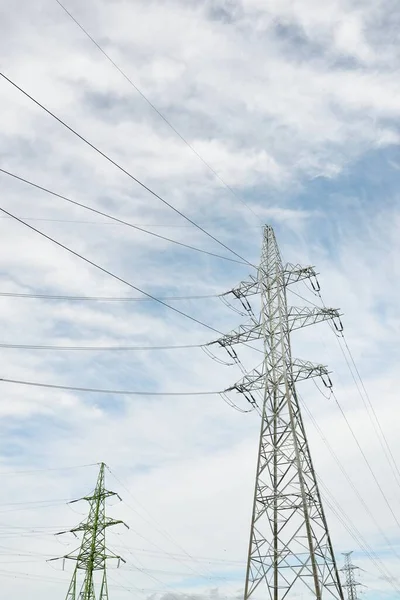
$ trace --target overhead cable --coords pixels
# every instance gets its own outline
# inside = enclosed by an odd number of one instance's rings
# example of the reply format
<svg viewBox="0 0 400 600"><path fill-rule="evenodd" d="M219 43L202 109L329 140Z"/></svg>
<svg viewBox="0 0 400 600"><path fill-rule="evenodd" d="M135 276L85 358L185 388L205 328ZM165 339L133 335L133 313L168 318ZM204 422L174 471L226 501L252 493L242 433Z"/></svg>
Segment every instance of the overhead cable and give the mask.
<svg viewBox="0 0 400 600"><path fill-rule="evenodd" d="M383 499L395 521L400 529L400 523L390 503L379 482L375 473L370 464L350 423L334 392L332 392L332 396L334 399L342 415L353 438L374 480L381 494Z"/></svg>
<svg viewBox="0 0 400 600"><path fill-rule="evenodd" d="M58 241L17 217L11 213L0 207L0 211L12 217L17 221L43 237L94 267L98 269L102 272L125 284L167 308L204 327L220 335L224 335L222 332L209 325L169 304L147 292L132 284L108 270L104 268ZM258 352L263 352L258 348L256 348L246 342L242 344Z"/></svg>
<svg viewBox="0 0 400 600"><path fill-rule="evenodd" d="M37 469L9 471L0 471L0 475L5 475L26 474L51 471L56 471L71 470L89 467L96 466L99 464L97 463L89 463L91 464L76 465L72 466L56 467L41 468Z"/></svg>
<svg viewBox="0 0 400 600"><path fill-rule="evenodd" d="M156 346L72 346L50 345L10 344L0 343L0 348L8 349L29 350L40 350L63 351L143 351L185 349L200 349L211 344L203 344L172 345Z"/></svg>
<svg viewBox="0 0 400 600"><path fill-rule="evenodd" d="M387 536L373 513L367 504L364 498L355 485L353 480L348 473L336 453L327 439L307 405L304 401L302 397L298 394L303 408L307 414L322 440L325 445L338 466L340 470L361 504L381 535L386 544L392 551L395 556L400 559L400 556L390 540Z"/></svg>
<svg viewBox="0 0 400 600"><path fill-rule="evenodd" d="M218 395L222 393L222 391L200 391L178 392L160 392L128 390L102 389L87 387L59 385L47 383L27 381L8 378L0 377L0 382L20 385L34 387L64 390L86 392L90 392L106 394L119 395L155 396L201 396Z"/></svg>
<svg viewBox="0 0 400 600"><path fill-rule="evenodd" d="M400 488L400 471L388 441L367 391L358 368L349 347L343 332L338 332L333 328L331 323L328 322L328 325L335 335L339 345L342 354L344 358L359 395L363 403L376 435L384 453L386 459L394 477L396 483ZM358 377L365 395L365 399L353 371L353 370L340 341L342 339ZM320 306L299 294L289 289L292 293L315 307L320 308ZM325 305L320 292L312 292L317 295L325 308ZM374 420L371 416L366 401L367 401L371 410Z"/></svg>
<svg viewBox="0 0 400 600"><path fill-rule="evenodd" d="M150 297L117 297L95 296L80 296L58 295L34 293L1 292L0 292L0 297L27 298L52 300L85 301L114 302L146 302L154 300ZM215 294L183 296L157 296L157 298L161 300L176 301L191 300L204 299L219 298L226 294Z"/></svg>
<svg viewBox="0 0 400 600"><path fill-rule="evenodd" d="M382 447L398 485L400 485L399 479L400 475L400 471L386 436L365 386L359 370L355 362L355 360L347 342L346 337L342 331L339 338L337 335L338 341L342 338L347 351L354 368L363 390L365 397L370 408L375 421L376 427L374 426L374 428L378 438L379 438L379 432L382 437L380 441ZM361 397L363 398L361 391L357 384L357 388ZM364 406L369 414L365 401ZM371 421L374 425L374 421L371 419L371 415L369 415ZM393 465L396 472L397 473L393 473ZM350 364L348 364L350 371L351 372ZM387 454L385 448L386 446Z"/></svg>
<svg viewBox="0 0 400 600"><path fill-rule="evenodd" d="M235 191L231 186L229 186L213 167L209 164L183 135L179 132L165 116L149 99L124 71L119 66L92 36L68 10L59 0L55 0L59 5L71 19L81 30L86 36L113 66L125 79L166 124L181 140L201 161L233 196L243 205L260 221L262 221L260 216L254 211L252 207L245 202Z"/></svg>
<svg viewBox="0 0 400 600"><path fill-rule="evenodd" d="M335 499L331 492L319 477L318 480L325 492L330 498L329 500L324 494L324 502L328 505L332 512L341 523L352 538L365 554L370 561L374 564L385 580L389 580L393 588L398 595L400 592L400 588L393 583L395 579L384 564L380 558L369 545L358 529L354 526L353 522L346 514L339 503Z"/></svg>
<svg viewBox="0 0 400 600"><path fill-rule="evenodd" d="M172 210L216 242L238 258L254 268L258 268L244 258L206 230L201 226L158 194L133 175L105 153L61 119L13 81L0 71L1 77L48 114L73 134L90 147L101 156L144 189Z"/></svg>
<svg viewBox="0 0 400 600"><path fill-rule="evenodd" d="M170 305L162 300L144 291L108 270L104 268L58 241L36 228L17 217L11 213L0 207L0 212L1 212L10 216L23 225L27 227L36 233L50 241L80 259L101 271L111 277L128 286L147 297L153 300L190 320L197 323L218 334L221 335L221 332L216 329L189 315L175 307Z"/></svg>
<svg viewBox="0 0 400 600"><path fill-rule="evenodd" d="M176 245L201 253L221 259L240 264L248 264L247 261L239 260L221 255L175 240L150 231L119 218L113 216L109 214L69 198L40 185L19 176L4 169L0 168L0 172L40 190L45 192L53 196L61 199L67 202L116 222L127 226L141 232Z"/></svg>
<svg viewBox="0 0 400 600"><path fill-rule="evenodd" d="M334 334L346 363L351 376L364 406L369 419L371 423L394 478L395 483L400 487L400 471L389 443L365 386L359 370L356 364L346 339L343 331L338 331L333 327L331 323L327 323ZM317 291L316 294L319 298L323 306L326 307L320 291ZM358 378L357 380L352 367L349 361L348 356L349 356ZM342 345L341 340L342 340L347 351L347 355ZM360 389L359 381L361 385ZM371 417L370 410L372 414Z"/></svg>

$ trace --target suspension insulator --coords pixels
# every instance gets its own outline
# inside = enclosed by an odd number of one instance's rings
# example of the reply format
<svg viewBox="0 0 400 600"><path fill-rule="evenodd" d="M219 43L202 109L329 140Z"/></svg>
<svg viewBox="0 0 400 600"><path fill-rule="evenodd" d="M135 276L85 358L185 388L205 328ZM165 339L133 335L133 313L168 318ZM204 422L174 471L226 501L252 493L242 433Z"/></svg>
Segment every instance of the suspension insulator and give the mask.
<svg viewBox="0 0 400 600"><path fill-rule="evenodd" d="M321 374L321 379L325 387L332 390L333 384L328 374L324 375Z"/></svg>
<svg viewBox="0 0 400 600"><path fill-rule="evenodd" d="M318 280L316 276L312 276L314 277L310 278L310 282L312 287L315 292L319 292L321 288Z"/></svg>
<svg viewBox="0 0 400 600"><path fill-rule="evenodd" d="M341 317L336 317L333 319L333 323L336 330L337 331L340 333L342 333L344 329L342 322L340 318Z"/></svg>
<svg viewBox="0 0 400 600"><path fill-rule="evenodd" d="M236 361L238 358L237 354L233 347L231 346L223 346L225 349L230 358L231 358Z"/></svg>
<svg viewBox="0 0 400 600"><path fill-rule="evenodd" d="M243 307L246 311L251 313L252 311L252 309L250 304L246 297L242 296L240 299L240 301Z"/></svg>

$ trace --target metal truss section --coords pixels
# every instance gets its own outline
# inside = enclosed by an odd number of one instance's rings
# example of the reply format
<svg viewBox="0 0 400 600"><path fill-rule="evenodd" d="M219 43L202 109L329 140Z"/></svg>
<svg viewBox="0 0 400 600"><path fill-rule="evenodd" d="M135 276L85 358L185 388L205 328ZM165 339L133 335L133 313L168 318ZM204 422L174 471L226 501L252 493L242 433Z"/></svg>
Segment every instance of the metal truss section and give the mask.
<svg viewBox="0 0 400 600"><path fill-rule="evenodd" d="M323 381L326 386L329 387L332 385L329 378L329 373L328 369L325 365L312 363L312 362L299 359L293 359L292 364L292 379L293 383L316 377L320 377Z"/></svg>
<svg viewBox="0 0 400 600"><path fill-rule="evenodd" d="M336 312L295 309L287 310L286 285L316 274L311 266L305 269L291 265L283 266L273 229L266 225L258 277L261 299L260 326L264 343L264 363L232 388L246 394L255 389L264 389L261 426L244 598L280 600L302 597L306 600L344 599L335 558L302 418L295 385L302 380L319 375L329 381L327 367L292 358L291 353L290 334L293 329L337 316Z"/></svg>
<svg viewBox="0 0 400 600"><path fill-rule="evenodd" d="M300 307L291 307L288 311L288 320L290 331L291 331L321 322L329 320L337 320L337 329L339 326L341 314L338 309L328 308L322 308L314 307L316 308Z"/></svg>
<svg viewBox="0 0 400 600"><path fill-rule="evenodd" d="M260 290L260 285L258 279L252 275L250 275L248 280L242 281L237 287L233 289L228 292L234 295L237 299L244 298L248 296L259 294Z"/></svg>
<svg viewBox="0 0 400 600"><path fill-rule="evenodd" d="M260 366L248 373L238 382L226 390L226 392L234 390L242 393L251 392L258 390L263 389L267 386L274 386L275 382L269 374L265 372L265 363L262 363ZM293 378L293 382L300 381L319 376L327 387L331 387L328 368L323 365L315 364L311 362L298 359L293 359L292 364Z"/></svg>
<svg viewBox="0 0 400 600"><path fill-rule="evenodd" d="M311 286L316 292L320 290L320 287L317 278L317 274L313 266L309 266L303 267L297 263L296 265L288 263L283 267L284 281L285 285L288 285L302 281L306 279L310 279Z"/></svg>
<svg viewBox="0 0 400 600"><path fill-rule="evenodd" d="M212 342L213 345L217 343L222 347L231 346L240 343L244 343L254 341L259 339L262 337L263 333L261 325L256 319L251 319L251 321L243 325L241 325L235 330Z"/></svg>
<svg viewBox="0 0 400 600"><path fill-rule="evenodd" d="M340 320L341 314L338 309L326 308L291 307L287 313L287 318L289 331L293 331L310 325L329 320L333 321L337 331L342 331L342 324ZM263 326L260 320L252 317L248 323L241 325L236 329L213 342L225 347L241 343L251 342L262 338L265 334L269 335L273 332L269 329L268 322Z"/></svg>

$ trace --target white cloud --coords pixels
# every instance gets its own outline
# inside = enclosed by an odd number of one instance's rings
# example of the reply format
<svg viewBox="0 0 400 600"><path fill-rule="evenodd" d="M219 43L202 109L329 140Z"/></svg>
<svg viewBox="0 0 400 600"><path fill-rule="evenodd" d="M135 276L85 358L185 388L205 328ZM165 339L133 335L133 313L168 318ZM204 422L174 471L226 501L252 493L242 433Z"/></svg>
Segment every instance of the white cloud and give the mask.
<svg viewBox="0 0 400 600"><path fill-rule="evenodd" d="M383 178L372 197L362 199L361 185L368 187L369 172L360 174L358 161L376 152L377 161L398 142L399 91L396 42L380 28L393 6L388 2L359 4L351 1L259 2L76 2L66 5L140 88L235 192L262 217L275 225L285 260L318 266L326 303L343 309L346 334L389 443L397 457L398 319L398 202ZM65 507L65 500L87 494L95 483L96 467L52 471L46 469L106 461L132 492L134 498L110 475L107 482L125 501L110 508L110 513L127 521L132 530L110 532L109 544L128 559L128 565L110 573L110 595L117 600L131 593L161 598L180 592L190 600L238 597L243 587L259 421L256 415L236 413L217 397L150 398L91 395L2 384L0 404L2 485L1 506L0 576L3 596L44 600L65 595L71 570L43 560L73 550L76 540L57 541L52 532L74 526L85 513L81 506ZM261 240L259 223L138 95L51 0L32 3L18 0L13 8L1 6L0 45L6 74L158 193L250 261L258 262ZM91 206L136 223L162 225L156 232L223 255L229 252L184 221L1 80L0 166ZM29 223L143 289L160 296L208 294L229 289L248 275L247 267L188 252L120 225L103 225L103 219L0 174L3 208L22 217L59 219ZM91 303L0 297L3 343L94 345L197 344L218 335L154 303ZM182 391L223 389L241 378L240 370L216 365L200 349L152 352L53 352L1 349L1 377L117 389ZM0 291L100 296L140 295L9 219L1 219ZM294 337L294 354L330 365L338 397L395 512L400 501L397 486L334 337L322 325ZM312 384L300 390L325 435L396 550L399 538L395 523L332 399L322 398ZM306 417L316 469L371 546L381 553L383 562L397 577L396 559ZM175 301L173 305L221 331L230 331L241 319L216 299ZM335 515L327 511L337 555L356 546ZM355 556L371 588L390 589L364 555ZM327 189L347 177L353 184L332 197ZM248 369L258 360L253 352L240 351ZM17 504L47 499L54 501L48 508ZM395 178L394 158L386 160ZM303 301L289 294L297 306Z"/></svg>

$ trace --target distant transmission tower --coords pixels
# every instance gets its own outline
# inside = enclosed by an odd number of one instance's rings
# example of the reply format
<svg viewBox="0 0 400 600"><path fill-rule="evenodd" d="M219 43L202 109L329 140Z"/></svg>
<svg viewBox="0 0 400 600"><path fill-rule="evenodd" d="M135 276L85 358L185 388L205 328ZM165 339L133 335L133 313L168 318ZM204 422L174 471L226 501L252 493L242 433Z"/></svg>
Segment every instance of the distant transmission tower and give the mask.
<svg viewBox="0 0 400 600"><path fill-rule="evenodd" d="M347 553L342 553L345 557L345 564L341 571L345 573L346 583L342 586L347 589L347 594L348 600L358 600L357 586L361 585L355 578L355 570L360 568L352 564L351 557L352 551Z"/></svg>
<svg viewBox="0 0 400 600"><path fill-rule="evenodd" d="M287 307L287 286L308 278L315 291L320 290L314 269L291 264L283 265L273 229L265 225L261 261L257 277L241 283L232 293L242 304L249 316L249 322L215 342L227 349L231 356L235 357L234 350L228 348L237 343L264 339L264 359L261 365L230 389L243 393L251 403L256 404L254 395L258 390L263 392L262 418L244 599L248 600L258 590L260 598L279 600L296 597L305 593L304 597L317 600L332 598L343 600L343 593L301 414L295 383L319 375L327 387L331 386L327 367L292 358L290 338L291 331L325 320L332 319L337 329L341 329L340 315L336 309ZM261 313L255 317L247 297L256 294L261 294Z"/></svg>
<svg viewBox="0 0 400 600"><path fill-rule="evenodd" d="M89 514L87 519L79 525L68 531L74 534L83 531L83 536L80 549L76 552L64 556L63 558L77 561L65 600L109 600L106 570L106 560L113 558L125 562L121 557L107 551L105 540L106 528L119 524L123 524L127 527L123 521L107 518L105 512L106 498L119 495L105 489L105 464L101 462L96 487L92 495L80 499L89 502ZM95 571L99 571L103 574L99 577L100 585L99 595L95 594ZM78 570L84 571L84 577L79 593L78 590Z"/></svg>

